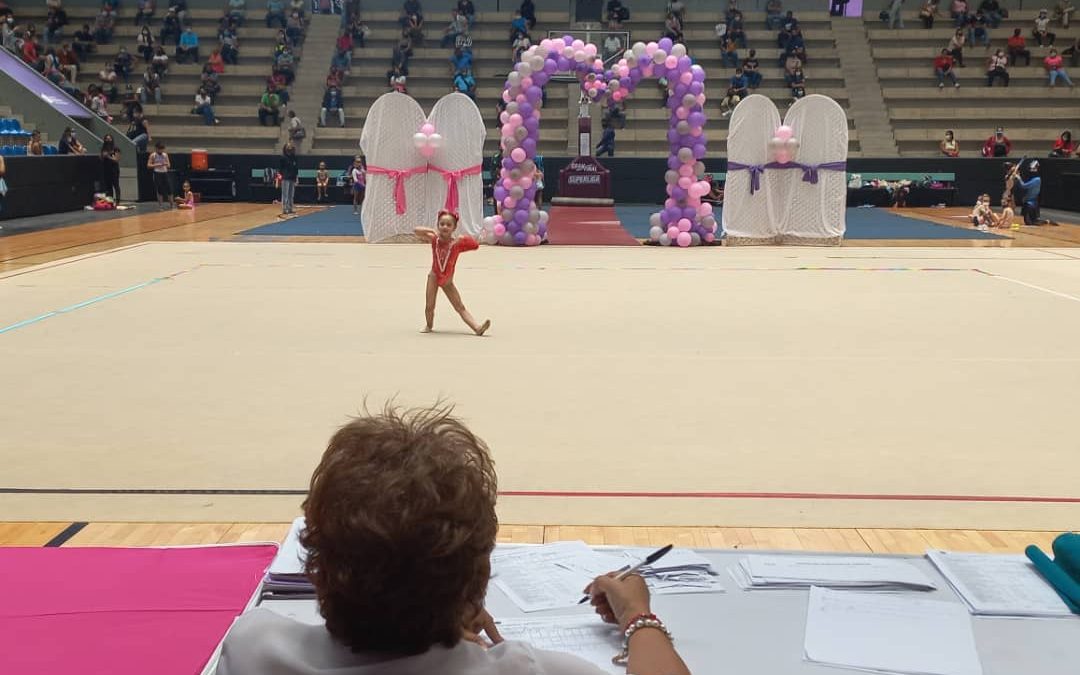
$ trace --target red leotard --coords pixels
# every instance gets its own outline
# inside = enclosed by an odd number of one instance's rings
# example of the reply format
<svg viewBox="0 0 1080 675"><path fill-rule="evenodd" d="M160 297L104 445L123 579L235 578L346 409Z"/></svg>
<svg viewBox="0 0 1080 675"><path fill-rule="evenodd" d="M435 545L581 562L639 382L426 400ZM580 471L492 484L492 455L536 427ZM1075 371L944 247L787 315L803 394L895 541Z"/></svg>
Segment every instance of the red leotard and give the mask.
<svg viewBox="0 0 1080 675"><path fill-rule="evenodd" d="M437 285L441 287L452 281L458 256L463 252L472 251L479 248L478 241L467 235L454 239L450 244L444 244L440 238L436 236L432 240L432 249L433 259L431 272L435 277Z"/></svg>

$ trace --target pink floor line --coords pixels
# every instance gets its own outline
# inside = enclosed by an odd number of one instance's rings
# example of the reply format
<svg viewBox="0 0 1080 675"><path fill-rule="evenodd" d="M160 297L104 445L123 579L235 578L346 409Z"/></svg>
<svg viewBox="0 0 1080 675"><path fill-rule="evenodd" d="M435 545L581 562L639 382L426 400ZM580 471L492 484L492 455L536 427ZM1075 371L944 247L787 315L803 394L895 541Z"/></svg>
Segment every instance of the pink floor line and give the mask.
<svg viewBox="0 0 1080 675"><path fill-rule="evenodd" d="M499 492L500 496L509 497L635 498L751 499L854 500L909 501L991 502L1054 503L1080 503L1080 497L1009 496L1005 495L960 495L828 493L778 492L642 492L620 491L581 491L509 490Z"/></svg>

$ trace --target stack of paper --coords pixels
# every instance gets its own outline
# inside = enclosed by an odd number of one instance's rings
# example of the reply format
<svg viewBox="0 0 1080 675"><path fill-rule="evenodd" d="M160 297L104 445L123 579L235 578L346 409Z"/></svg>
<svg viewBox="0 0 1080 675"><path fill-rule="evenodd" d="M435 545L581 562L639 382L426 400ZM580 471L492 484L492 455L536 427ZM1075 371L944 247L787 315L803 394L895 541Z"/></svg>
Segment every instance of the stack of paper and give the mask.
<svg viewBox="0 0 1080 675"><path fill-rule="evenodd" d="M304 572L304 568L307 552L299 542L299 536L305 525L304 517L294 519L289 532L281 546L277 555L268 569L263 581L261 597L266 598L292 599L315 598L314 588Z"/></svg>
<svg viewBox="0 0 1080 675"><path fill-rule="evenodd" d="M937 587L923 572L906 560L877 557L838 556L811 556L755 554L741 558L738 565L730 569L733 577L743 589L785 589L818 586L833 588L843 588L889 590L933 590Z"/></svg>
<svg viewBox="0 0 1080 675"><path fill-rule="evenodd" d="M968 606L973 614L995 616L1036 617L1057 617L1074 616L1068 607L1024 555L1009 555L949 552L933 550L926 553L930 560L949 582Z"/></svg>
<svg viewBox="0 0 1080 675"><path fill-rule="evenodd" d="M652 594L667 594L713 592L725 592L717 572L708 559L693 550L674 548L662 558L652 565L641 568L638 572L646 581ZM653 551L647 549L628 549L622 552L622 559L620 567L634 565Z"/></svg>
<svg viewBox="0 0 1080 675"><path fill-rule="evenodd" d="M611 658L621 651L621 636L617 628L603 623L596 615L580 616L571 615L528 619L502 620L496 622L503 639L524 641L539 649L573 654L596 665L605 672L620 675L625 673L625 666L614 666Z"/></svg>
<svg viewBox="0 0 1080 675"><path fill-rule="evenodd" d="M901 594L865 593L812 587L810 591L804 647L806 660L817 663L872 672L920 675L981 675L982 671L975 644L970 618L963 604Z"/></svg>

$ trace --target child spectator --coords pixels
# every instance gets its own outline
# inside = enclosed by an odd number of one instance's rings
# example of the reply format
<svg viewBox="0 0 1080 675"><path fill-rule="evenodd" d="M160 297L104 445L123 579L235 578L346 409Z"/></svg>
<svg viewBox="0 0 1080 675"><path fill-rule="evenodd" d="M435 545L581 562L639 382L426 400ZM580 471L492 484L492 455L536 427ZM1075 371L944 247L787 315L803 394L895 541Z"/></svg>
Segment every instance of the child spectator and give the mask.
<svg viewBox="0 0 1080 675"><path fill-rule="evenodd" d="M953 130L946 130L945 132L944 139L940 142L939 147L941 153L945 156L954 158L959 156L960 151L958 142L955 138Z"/></svg>
<svg viewBox="0 0 1080 675"><path fill-rule="evenodd" d="M1010 75L1007 70L1008 59L1002 49L998 49L988 58L987 73L987 86L993 86L995 79L1001 79L1005 87L1009 86Z"/></svg>
<svg viewBox="0 0 1080 675"><path fill-rule="evenodd" d="M1054 87L1058 78L1062 79L1070 88L1075 87L1063 65L1063 57L1052 47L1044 60L1044 64L1049 76L1049 87Z"/></svg>
<svg viewBox="0 0 1080 675"><path fill-rule="evenodd" d="M261 98L258 107L258 113L259 121L261 126L266 126L268 121L272 121L273 126L280 126L280 120L281 100L274 88L268 86Z"/></svg>
<svg viewBox="0 0 1080 675"><path fill-rule="evenodd" d="M328 191L330 180L329 172L325 161L320 161L315 177L316 189L316 202L318 203L328 198Z"/></svg>
<svg viewBox="0 0 1080 675"><path fill-rule="evenodd" d="M1005 157L1009 155L1011 151L1011 142L1005 134L1002 127L998 127L993 135L988 138L985 142L981 152L983 157Z"/></svg>

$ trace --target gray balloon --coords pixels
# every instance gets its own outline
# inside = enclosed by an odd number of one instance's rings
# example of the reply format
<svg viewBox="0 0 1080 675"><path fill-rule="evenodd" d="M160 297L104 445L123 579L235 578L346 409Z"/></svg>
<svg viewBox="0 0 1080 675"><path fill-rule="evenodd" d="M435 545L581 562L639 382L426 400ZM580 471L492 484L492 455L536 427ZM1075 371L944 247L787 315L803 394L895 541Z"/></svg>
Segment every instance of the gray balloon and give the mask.
<svg viewBox="0 0 1080 675"><path fill-rule="evenodd" d="M519 141L523 141L528 135L528 129L522 126L517 128L514 132L515 138Z"/></svg>
<svg viewBox="0 0 1080 675"><path fill-rule="evenodd" d="M671 242L670 236L666 233L661 234L658 240L659 244L663 246L670 246Z"/></svg>
<svg viewBox="0 0 1080 675"><path fill-rule="evenodd" d="M676 171L672 170L668 170L665 174L665 182L668 184L673 185L678 183L679 175Z"/></svg>
<svg viewBox="0 0 1080 675"><path fill-rule="evenodd" d="M523 188L519 185L513 185L509 191L509 195L515 199L519 200L523 197L524 193Z"/></svg>
<svg viewBox="0 0 1080 675"><path fill-rule="evenodd" d="M676 126L676 131L681 135L687 135L690 131L690 127L689 123L685 120L680 120Z"/></svg>
<svg viewBox="0 0 1080 675"><path fill-rule="evenodd" d="M517 113L519 109L517 101L513 101L508 103L506 107L506 112L511 115Z"/></svg>
<svg viewBox="0 0 1080 675"><path fill-rule="evenodd" d="M521 178L522 172L517 168L510 170L509 176L515 183Z"/></svg>
<svg viewBox="0 0 1080 675"><path fill-rule="evenodd" d="M661 216L659 213L655 213L650 216L650 225L653 227L662 227Z"/></svg>
<svg viewBox="0 0 1080 675"><path fill-rule="evenodd" d="M703 177L706 171L706 168L703 162L699 161L696 162L694 167L695 171L695 175L699 178Z"/></svg>
<svg viewBox="0 0 1080 675"><path fill-rule="evenodd" d="M691 246L699 246L701 243L701 236L695 232L691 232Z"/></svg>
<svg viewBox="0 0 1080 675"><path fill-rule="evenodd" d="M693 108L697 104L697 100L695 96L691 94L687 94L683 97L682 102L683 106L687 108Z"/></svg>
<svg viewBox="0 0 1080 675"><path fill-rule="evenodd" d="M518 142L515 138L511 137L506 137L502 140L505 152L507 155L514 149L518 147Z"/></svg>

